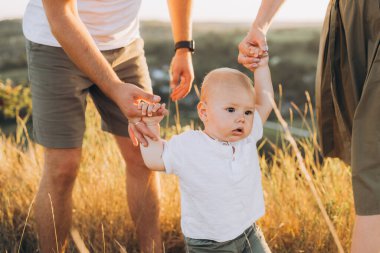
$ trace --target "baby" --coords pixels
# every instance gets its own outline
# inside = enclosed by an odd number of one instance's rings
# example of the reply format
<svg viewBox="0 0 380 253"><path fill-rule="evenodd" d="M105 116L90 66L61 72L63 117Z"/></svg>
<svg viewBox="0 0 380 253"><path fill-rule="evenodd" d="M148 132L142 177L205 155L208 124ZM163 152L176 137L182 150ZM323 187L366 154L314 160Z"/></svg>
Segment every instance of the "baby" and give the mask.
<svg viewBox="0 0 380 253"><path fill-rule="evenodd" d="M270 100L273 96L273 91L267 57L261 59L259 66L254 72L254 88L249 77L237 70L226 68L222 68L211 71L204 79L201 91L201 97L197 107L199 117L205 126L203 131L192 130L172 137L169 141L160 140L156 141L148 140L148 146L140 146L144 161L148 168L175 174L179 177L181 196L181 225L185 240L187 252L270 252L261 230L255 223L265 212L260 170L256 142L262 138L263 132L263 124L267 119L272 109ZM142 120L154 133L159 134L159 123L164 116L151 116L155 111L165 109L165 105L140 103L139 107L142 111Z"/></svg>

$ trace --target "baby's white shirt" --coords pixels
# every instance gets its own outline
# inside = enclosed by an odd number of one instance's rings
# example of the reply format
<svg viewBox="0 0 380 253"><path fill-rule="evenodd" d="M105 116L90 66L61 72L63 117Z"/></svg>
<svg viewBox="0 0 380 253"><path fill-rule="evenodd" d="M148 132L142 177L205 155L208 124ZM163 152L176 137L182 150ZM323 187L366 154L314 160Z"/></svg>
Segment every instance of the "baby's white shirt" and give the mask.
<svg viewBox="0 0 380 253"><path fill-rule="evenodd" d="M224 143L214 140L201 131L189 131L173 137L164 144L164 150L162 156L167 173L175 174L179 177L181 196L181 225L183 234L187 237L198 239L207 239L222 242L234 239L265 213L264 200L261 181L261 175L256 144L263 134L263 126L259 113L255 110L253 128L248 137L240 141L232 143Z"/></svg>

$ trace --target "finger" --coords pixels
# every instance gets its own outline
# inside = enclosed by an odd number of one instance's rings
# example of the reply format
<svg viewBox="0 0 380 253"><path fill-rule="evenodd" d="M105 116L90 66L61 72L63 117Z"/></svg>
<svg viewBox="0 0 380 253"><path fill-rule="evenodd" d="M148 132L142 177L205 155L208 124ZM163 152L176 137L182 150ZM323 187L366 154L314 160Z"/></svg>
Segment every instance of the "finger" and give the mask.
<svg viewBox="0 0 380 253"><path fill-rule="evenodd" d="M147 111L149 104L147 103L142 103L142 106L141 111L143 116L147 115Z"/></svg>
<svg viewBox="0 0 380 253"><path fill-rule="evenodd" d="M147 110L147 114L150 118L152 116L152 112L154 107L155 107L155 104L151 104L149 105L148 105Z"/></svg>
<svg viewBox="0 0 380 253"><path fill-rule="evenodd" d="M135 125L136 130L135 132L136 138L140 140L140 138L139 137L143 138L144 136L156 141L157 140L157 136L145 125L147 124L141 123L143 124L139 124ZM137 132L140 135L140 136L137 135ZM142 142L141 140L140 142Z"/></svg>
<svg viewBox="0 0 380 253"><path fill-rule="evenodd" d="M166 115L165 116L169 115L169 111L164 107L167 105L163 104L163 106L161 106L160 110L162 110L162 115Z"/></svg>
<svg viewBox="0 0 380 253"><path fill-rule="evenodd" d="M158 103L154 104L154 106L152 108L152 112L157 112L158 110L159 109L160 109L162 105Z"/></svg>
<svg viewBox="0 0 380 253"><path fill-rule="evenodd" d="M144 101L140 100L138 103L138 109L141 110L142 108L143 103L144 105Z"/></svg>
<svg viewBox="0 0 380 253"><path fill-rule="evenodd" d="M141 99L143 100L150 103L156 103L160 102L161 98L160 96L152 94L146 92L140 88L136 86L134 86L135 90L133 95L136 101L137 100Z"/></svg>
<svg viewBox="0 0 380 253"><path fill-rule="evenodd" d="M166 104L164 102L162 105L161 103L159 110L158 108L157 112L160 113L166 110L167 112L166 108Z"/></svg>
<svg viewBox="0 0 380 253"><path fill-rule="evenodd" d="M173 91L171 96L172 100L178 100L183 98L187 96L191 89L191 84L189 80L191 80L192 79L188 78L183 77L182 76L180 85Z"/></svg>
<svg viewBox="0 0 380 253"><path fill-rule="evenodd" d="M252 51L253 51L253 56L255 57L259 57L260 48L256 47L254 47Z"/></svg>
<svg viewBox="0 0 380 253"><path fill-rule="evenodd" d="M140 131L137 126L140 125L145 125L143 124L137 124L139 125L134 125L132 128L134 132L135 136L135 137L137 140L137 142L141 143L145 148L148 144L147 140L145 139L143 134Z"/></svg>
<svg viewBox="0 0 380 253"><path fill-rule="evenodd" d="M165 102L163 105L163 108L161 104L160 103L160 107L156 110L157 111L153 113L153 116L158 116L167 115L168 113L168 112L165 108Z"/></svg>
<svg viewBox="0 0 380 253"><path fill-rule="evenodd" d="M240 53L239 52L238 59L238 63L243 64L241 65L256 63L260 62L260 58L256 57L251 57L244 55Z"/></svg>
<svg viewBox="0 0 380 253"><path fill-rule="evenodd" d="M174 90L173 88L170 95L172 98L174 93L175 94L181 89L183 88L179 85L175 87L174 86Z"/></svg>
<svg viewBox="0 0 380 253"><path fill-rule="evenodd" d="M131 124L128 124L128 132L132 142L134 146L137 146L138 145L138 141L136 137L135 136L133 129L134 128L133 124L129 123Z"/></svg>
<svg viewBox="0 0 380 253"><path fill-rule="evenodd" d="M174 89L171 95L172 100L174 100L174 101L179 99L179 97L180 99L179 94L181 94L183 90L183 87L179 87L181 86L177 87L178 88Z"/></svg>
<svg viewBox="0 0 380 253"><path fill-rule="evenodd" d="M250 55L250 49L252 46L250 43L245 40L244 40L239 44L238 49L239 47L239 52L244 55Z"/></svg>
<svg viewBox="0 0 380 253"><path fill-rule="evenodd" d="M245 64L247 65L243 65L243 66L251 71L253 71L259 66L256 64Z"/></svg>
<svg viewBox="0 0 380 253"><path fill-rule="evenodd" d="M268 47L266 39L262 40L260 40L258 41L258 45L261 51L265 51L267 52L269 51L269 47Z"/></svg>
<svg viewBox="0 0 380 253"><path fill-rule="evenodd" d="M170 84L170 88L173 89L175 89L178 85L180 81L180 77L179 74L175 73L173 73L172 76Z"/></svg>
<svg viewBox="0 0 380 253"><path fill-rule="evenodd" d="M157 115L161 115L165 116L169 114L169 111L165 108L161 108L157 111Z"/></svg>
<svg viewBox="0 0 380 253"><path fill-rule="evenodd" d="M269 55L268 51L262 51L261 49L260 54L260 58L263 58L269 56Z"/></svg>
<svg viewBox="0 0 380 253"><path fill-rule="evenodd" d="M181 99L185 97L188 93L189 92L185 89L179 89L175 91L176 92L172 94L171 97L173 101L176 101Z"/></svg>

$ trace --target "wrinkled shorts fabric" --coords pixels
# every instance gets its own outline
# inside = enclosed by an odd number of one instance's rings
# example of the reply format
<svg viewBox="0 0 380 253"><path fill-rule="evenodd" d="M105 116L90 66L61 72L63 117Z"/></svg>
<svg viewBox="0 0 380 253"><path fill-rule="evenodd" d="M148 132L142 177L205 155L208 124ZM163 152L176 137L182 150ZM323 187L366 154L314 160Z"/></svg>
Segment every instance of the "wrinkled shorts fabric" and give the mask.
<svg viewBox="0 0 380 253"><path fill-rule="evenodd" d="M85 129L85 116L87 95L90 95L101 117L103 130L119 136L128 136L128 121L114 102L110 99L89 79L76 66L68 57L62 48L43 45L28 41L26 43L29 79L31 87L33 108L32 115L34 141L48 148L72 148L81 147ZM102 53L122 81L134 84L148 92L152 92L151 83L144 53L144 43L142 39L137 39L128 45L122 48L104 51Z"/></svg>

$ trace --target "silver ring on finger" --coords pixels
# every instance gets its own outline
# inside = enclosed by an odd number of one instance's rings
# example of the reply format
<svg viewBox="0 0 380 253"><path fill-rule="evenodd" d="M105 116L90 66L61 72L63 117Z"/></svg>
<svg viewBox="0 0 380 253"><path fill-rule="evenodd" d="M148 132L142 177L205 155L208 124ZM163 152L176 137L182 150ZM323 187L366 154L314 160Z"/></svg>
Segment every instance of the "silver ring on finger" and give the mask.
<svg viewBox="0 0 380 253"><path fill-rule="evenodd" d="M136 122L131 122L132 124L136 126L141 123L142 123L142 121L138 121Z"/></svg>

